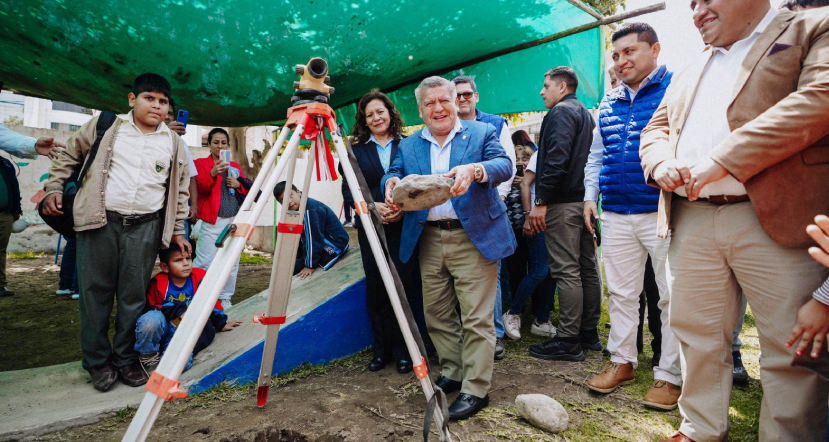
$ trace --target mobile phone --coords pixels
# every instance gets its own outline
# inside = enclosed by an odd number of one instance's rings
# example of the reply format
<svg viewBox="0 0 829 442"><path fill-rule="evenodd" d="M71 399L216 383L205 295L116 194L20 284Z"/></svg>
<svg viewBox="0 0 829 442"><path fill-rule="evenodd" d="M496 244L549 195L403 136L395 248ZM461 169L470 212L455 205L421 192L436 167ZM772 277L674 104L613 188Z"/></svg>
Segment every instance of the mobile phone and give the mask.
<svg viewBox="0 0 829 442"><path fill-rule="evenodd" d="M516 167L516 176L523 176L524 174L524 166L521 164L517 164Z"/></svg>
<svg viewBox="0 0 829 442"><path fill-rule="evenodd" d="M187 124L189 115L188 111L181 109L178 112L176 121L182 123L186 128Z"/></svg>

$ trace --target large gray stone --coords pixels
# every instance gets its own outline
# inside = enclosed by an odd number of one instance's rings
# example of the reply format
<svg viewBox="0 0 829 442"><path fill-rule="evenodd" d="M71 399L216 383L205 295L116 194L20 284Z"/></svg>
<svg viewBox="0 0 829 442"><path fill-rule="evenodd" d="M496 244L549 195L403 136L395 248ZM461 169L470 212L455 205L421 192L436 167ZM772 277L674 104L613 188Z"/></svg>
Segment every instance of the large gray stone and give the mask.
<svg viewBox="0 0 829 442"><path fill-rule="evenodd" d="M395 204L403 211L416 211L428 209L441 205L451 198L450 190L454 183L453 179L439 175L408 175L395 185L393 192L393 199Z"/></svg>
<svg viewBox="0 0 829 442"><path fill-rule="evenodd" d="M524 394L516 397L516 406L521 416L535 426L552 433L557 433L567 430L569 423L569 417L563 406L555 400L543 394Z"/></svg>

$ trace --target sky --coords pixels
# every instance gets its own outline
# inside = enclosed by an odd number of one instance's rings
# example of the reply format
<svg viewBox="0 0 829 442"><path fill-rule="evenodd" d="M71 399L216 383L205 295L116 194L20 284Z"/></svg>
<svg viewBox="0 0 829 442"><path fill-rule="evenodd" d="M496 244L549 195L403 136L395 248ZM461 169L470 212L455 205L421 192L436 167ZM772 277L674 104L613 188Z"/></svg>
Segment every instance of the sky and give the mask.
<svg viewBox="0 0 829 442"><path fill-rule="evenodd" d="M691 0L626 0L626 10L630 11L655 4L663 1L667 4L665 10L627 20L627 22L639 21L648 23L653 27L657 34L662 47L659 59L660 64L665 64L673 71L682 70L694 57L688 56L700 53L704 47L700 36L693 24L690 6ZM782 0L770 0L771 4L776 8Z"/></svg>

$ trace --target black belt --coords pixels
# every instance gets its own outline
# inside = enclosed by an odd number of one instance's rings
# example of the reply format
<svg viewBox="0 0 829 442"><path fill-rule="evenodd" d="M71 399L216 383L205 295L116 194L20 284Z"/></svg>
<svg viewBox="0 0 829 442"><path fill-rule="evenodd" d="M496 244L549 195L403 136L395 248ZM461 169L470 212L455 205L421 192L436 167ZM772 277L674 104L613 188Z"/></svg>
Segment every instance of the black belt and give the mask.
<svg viewBox="0 0 829 442"><path fill-rule="evenodd" d="M743 195L717 195L706 197L700 197L695 201L702 201L707 202L711 204L718 205L726 205L740 203L750 201L749 195L745 194Z"/></svg>
<svg viewBox="0 0 829 442"><path fill-rule="evenodd" d="M106 210L106 216L107 220L119 223L125 226L140 224L160 218L160 211L146 214L136 215L122 215L116 212Z"/></svg>
<svg viewBox="0 0 829 442"><path fill-rule="evenodd" d="M439 228L445 230L462 229L463 227L461 223L458 219L443 219L445 220L430 221L426 221L426 225Z"/></svg>

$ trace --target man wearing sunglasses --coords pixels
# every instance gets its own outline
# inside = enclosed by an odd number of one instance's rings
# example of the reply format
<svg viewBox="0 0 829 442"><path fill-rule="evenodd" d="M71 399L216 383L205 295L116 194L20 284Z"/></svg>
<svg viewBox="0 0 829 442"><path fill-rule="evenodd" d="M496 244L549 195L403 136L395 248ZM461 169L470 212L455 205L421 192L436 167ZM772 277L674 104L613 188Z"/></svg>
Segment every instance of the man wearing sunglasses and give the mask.
<svg viewBox="0 0 829 442"><path fill-rule="evenodd" d="M492 124L496 131L496 135L511 161L512 176L507 181L500 183L497 187L498 193L502 200L505 200L511 188L515 175L515 169L516 159L514 146L508 128L507 120L499 116L482 112L476 108L479 98L476 84L470 76L458 76L452 80L456 87L458 99L458 116L461 120L476 121ZM505 357L505 348L503 342L505 330L502 318L502 297L500 275L502 262L498 262L498 281L494 312L494 317L496 333L496 343L494 359L499 361Z"/></svg>

